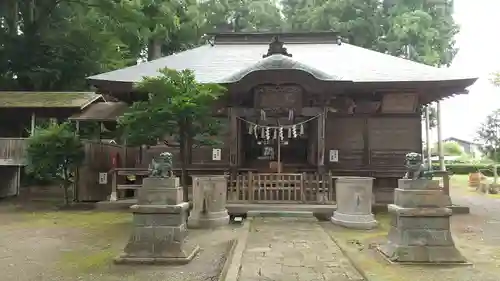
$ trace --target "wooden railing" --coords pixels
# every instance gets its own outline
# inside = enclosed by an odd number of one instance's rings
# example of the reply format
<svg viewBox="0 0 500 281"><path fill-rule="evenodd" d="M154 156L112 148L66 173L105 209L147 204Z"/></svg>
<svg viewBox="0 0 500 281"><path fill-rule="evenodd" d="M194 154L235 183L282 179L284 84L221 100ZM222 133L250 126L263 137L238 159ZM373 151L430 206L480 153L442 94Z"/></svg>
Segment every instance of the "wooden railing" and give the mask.
<svg viewBox="0 0 500 281"><path fill-rule="evenodd" d="M108 200L113 201L117 201L124 198L122 193L126 190L132 190L136 191L138 189L142 187L142 178L147 176L150 172L146 169L142 168L116 168L111 171L112 183L112 190ZM133 176L136 181L133 183L127 184L125 178L129 176Z"/></svg>
<svg viewBox="0 0 500 281"><path fill-rule="evenodd" d="M240 174L229 183L228 192L228 202L241 203L245 202L252 203L291 203L314 204L333 204L335 200L334 186L333 182L329 176L322 177L321 175L304 173L298 174L265 174L248 172L248 174Z"/></svg>
<svg viewBox="0 0 500 281"><path fill-rule="evenodd" d="M26 144L26 138L0 138L0 163L8 165L24 165L24 156Z"/></svg>

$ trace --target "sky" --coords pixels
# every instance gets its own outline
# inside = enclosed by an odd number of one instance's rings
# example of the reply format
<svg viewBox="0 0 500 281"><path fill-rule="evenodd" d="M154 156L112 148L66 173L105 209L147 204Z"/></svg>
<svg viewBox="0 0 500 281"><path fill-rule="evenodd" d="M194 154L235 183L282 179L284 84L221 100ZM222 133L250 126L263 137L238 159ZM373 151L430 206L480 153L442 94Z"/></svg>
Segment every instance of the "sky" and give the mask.
<svg viewBox="0 0 500 281"><path fill-rule="evenodd" d="M454 18L461 28L455 39L459 50L450 67L471 74L479 79L475 84L468 88L469 94L454 97L441 102L442 126L443 138L452 137L473 141L476 136L477 129L489 113L496 109L500 108L500 88L494 87L489 80L492 72L500 70L500 0L455 0ZM432 132L432 139L436 140L436 132Z"/></svg>

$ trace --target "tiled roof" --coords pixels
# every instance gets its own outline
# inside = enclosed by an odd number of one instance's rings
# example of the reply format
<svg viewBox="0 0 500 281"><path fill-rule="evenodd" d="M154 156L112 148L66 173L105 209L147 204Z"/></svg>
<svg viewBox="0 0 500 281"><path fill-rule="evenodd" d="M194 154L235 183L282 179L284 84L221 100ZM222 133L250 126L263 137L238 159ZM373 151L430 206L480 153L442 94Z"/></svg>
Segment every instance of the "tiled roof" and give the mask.
<svg viewBox="0 0 500 281"><path fill-rule="evenodd" d="M69 120L88 121L116 121L118 117L123 115L126 110L128 109L128 105L124 102L98 102L100 103L95 103L86 108L83 112L74 115L68 118Z"/></svg>
<svg viewBox="0 0 500 281"><path fill-rule="evenodd" d="M296 43L288 44L284 43L292 58L280 55L273 55L266 58L261 58L267 51L269 44L260 43L254 44L224 44L206 45L148 62L118 70L89 77L90 80L97 80L127 82L140 82L144 76L157 76L159 69L166 67L179 70L188 69L193 70L198 81L202 83L232 83L242 78L251 71L267 68L275 69L288 68L300 69L308 72L321 80L331 81L376 82L400 82L457 80L474 79L474 77L445 68L438 68L366 49L345 43L339 45L335 43Z"/></svg>
<svg viewBox="0 0 500 281"><path fill-rule="evenodd" d="M101 98L101 96L92 92L0 92L0 108L83 108L95 101Z"/></svg>

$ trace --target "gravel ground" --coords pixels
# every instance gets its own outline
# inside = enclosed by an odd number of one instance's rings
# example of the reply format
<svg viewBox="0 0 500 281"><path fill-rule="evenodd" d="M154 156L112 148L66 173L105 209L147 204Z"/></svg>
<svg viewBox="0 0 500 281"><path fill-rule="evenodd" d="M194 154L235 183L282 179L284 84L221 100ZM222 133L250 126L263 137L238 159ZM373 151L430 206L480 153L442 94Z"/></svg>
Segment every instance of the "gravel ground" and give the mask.
<svg viewBox="0 0 500 281"><path fill-rule="evenodd" d="M487 196L471 192L463 184L452 186L452 199L454 204L469 206L472 214L466 215L456 215L452 217L452 229L456 246L472 265L468 266L426 266L389 264L374 248L379 244L385 243L389 220L387 215L378 215L377 218L381 224L379 229L371 231L358 231L348 230L328 224L324 224L325 229L335 238L340 245L349 255L360 269L364 271L370 281L405 281L410 275L412 281L500 281L500 200Z"/></svg>
<svg viewBox="0 0 500 281"><path fill-rule="evenodd" d="M0 267L1 281L139 281L208 281L217 280L220 270L224 263L229 241L238 236L239 227L232 225L212 231L189 230L190 242L199 244L202 250L190 264L183 266L136 266L114 265L111 260L122 251L127 241L130 230L131 214L119 213L83 211L39 211L22 212L9 204L1 204L0 209Z"/></svg>

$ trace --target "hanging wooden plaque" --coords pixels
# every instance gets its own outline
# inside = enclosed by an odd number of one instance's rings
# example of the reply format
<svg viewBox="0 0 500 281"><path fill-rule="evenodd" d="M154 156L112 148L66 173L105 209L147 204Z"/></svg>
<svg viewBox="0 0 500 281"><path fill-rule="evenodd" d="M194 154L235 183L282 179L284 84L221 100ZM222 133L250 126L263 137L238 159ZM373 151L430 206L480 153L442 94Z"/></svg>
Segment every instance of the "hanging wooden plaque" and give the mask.
<svg viewBox="0 0 500 281"><path fill-rule="evenodd" d="M264 86L260 86L255 89L255 103L258 108L268 109L269 108L301 108L302 102L302 88L298 86L294 85L268 85Z"/></svg>
<svg viewBox="0 0 500 281"><path fill-rule="evenodd" d="M399 93L395 94L385 94L383 98L382 105L382 113L412 113L416 111L417 103L417 95L412 93Z"/></svg>

